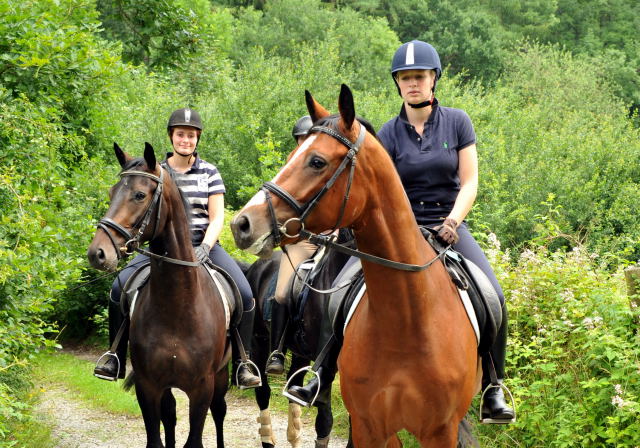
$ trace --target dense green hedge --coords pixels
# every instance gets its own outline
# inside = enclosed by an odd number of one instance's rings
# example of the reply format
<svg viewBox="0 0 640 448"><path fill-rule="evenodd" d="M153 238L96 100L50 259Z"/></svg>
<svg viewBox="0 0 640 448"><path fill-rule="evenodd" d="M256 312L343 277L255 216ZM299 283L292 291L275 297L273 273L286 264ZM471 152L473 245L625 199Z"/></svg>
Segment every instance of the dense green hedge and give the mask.
<svg viewBox="0 0 640 448"><path fill-rule="evenodd" d="M139 11L140 27L119 26L118 10L99 0L0 1L0 230L0 447L10 443L9 424L23 418L24 369L33 353L53 343L61 328L63 337L81 337L104 330L104 300L111 278L89 269L84 256L98 218L106 211L108 189L115 181L118 167L111 151L114 140L133 155L141 155L145 140L153 144L159 157L169 149L165 121L172 110L189 104L202 112L206 127L199 151L221 169L228 190L227 205L236 210L281 166L293 143L290 133L293 122L305 112L304 89L334 112L341 82L353 86L357 112L378 127L398 112L401 103L388 72L390 57L400 40L383 19L368 16L363 2L352 9L331 7L315 0L270 2L264 9L212 7L207 1L163 0L166 17L158 23L135 2L119 1L125 12ZM507 248L513 265L496 258L513 308L511 375L521 407L522 422L506 432L485 435L498 440L517 439L522 446L545 446L541 439L558 440L558 446L574 446L566 433L552 434L551 425L580 429L585 446L628 446L639 443L632 437L638 370L626 370L625 363L635 366L631 317L619 286L618 265L640 259L639 189L640 179L640 139L627 105L620 102L620 84L611 84L610 60L574 55L559 48L521 42L501 63L501 76L486 88L458 66L445 73L437 88L442 105L465 108L477 130L481 172L480 195L469 220L481 237L493 231ZM454 32L474 34L469 47L479 59L484 56L476 28L467 22ZM186 32L183 47L162 34L162 23ZM533 241L547 248L519 255ZM581 397L582 408L573 400L563 409L562 399ZM232 252L232 238L225 232L223 243ZM562 372L550 383L550 366ZM593 329L582 320L599 316ZM549 321L541 337L540 315ZM132 38L134 32L145 32L145 41ZM597 255L596 261L586 258L584 249ZM400 15L405 1L391 9ZM483 16L483 23L494 23L491 17Z"/></svg>

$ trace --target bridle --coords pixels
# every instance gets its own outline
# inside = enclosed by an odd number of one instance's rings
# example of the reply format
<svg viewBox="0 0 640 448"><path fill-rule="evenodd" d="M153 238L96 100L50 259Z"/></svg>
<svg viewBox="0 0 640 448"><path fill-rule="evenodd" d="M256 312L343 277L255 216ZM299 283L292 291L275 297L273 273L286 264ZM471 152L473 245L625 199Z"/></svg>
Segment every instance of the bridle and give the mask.
<svg viewBox="0 0 640 448"><path fill-rule="evenodd" d="M265 194L272 223L272 233L274 237L275 246L280 245L281 235L291 238L299 237L319 246L324 246L342 253L394 269L415 272L425 270L439 259L443 258L449 246L426 263L422 265L403 263L390 260L347 247L336 242L336 237L330 234L338 228L343 217L348 200L356 162L356 156L364 140L366 133L365 126L360 122L360 131L356 141L352 142L334 129L324 126L313 126L308 133L317 132L325 133L338 140L349 149L341 163L333 175L315 196L305 204L301 204L290 194L280 186L272 182L264 182L262 189ZM305 230L304 225L304 220L318 204L320 200L333 185L340 174L346 169L350 165L349 176L339 215L335 225L331 231L319 235ZM291 218L281 225L278 223L269 192L274 194L286 202L300 217ZM296 221L300 224L298 234L293 235L287 234L287 224ZM328 290L323 292L332 292Z"/></svg>
<svg viewBox="0 0 640 448"><path fill-rule="evenodd" d="M121 178L128 176L140 176L149 178L157 183L153 196L145 211L135 223L132 227L133 230L138 229L135 235L122 225L109 218L102 218L97 225L98 228L103 230L107 235L115 249L118 260L130 255L135 251L154 258L185 266L199 266L201 262L192 262L180 260L156 254L140 248L140 241L147 227L151 221L154 210L156 210L156 218L154 222L153 232L150 241L156 237L162 210L162 199L164 171L161 166L159 176L144 171L134 170L123 171L119 174ZM111 230L114 230L124 238L126 242L123 246L118 246Z"/></svg>
<svg viewBox="0 0 640 448"><path fill-rule="evenodd" d="M316 132L324 133L336 139L346 146L348 150L341 163L326 184L306 203L302 204L280 186L272 182L265 182L261 189L265 195L272 223L272 232L276 246L280 245L281 235L291 238L299 237L304 230L304 221L315 208L323 197L334 184L339 176L349 166L350 167L348 180L340 211L337 220L330 233L338 228L343 217L348 200L354 174L357 154L365 138L366 132L365 126L360 122L360 132L354 143L337 131L326 126L314 126L309 130L309 134ZM298 217L291 218L281 225L278 223L271 199L270 192L284 201L297 213ZM290 235L287 231L287 226L292 222L299 222L300 229L298 234Z"/></svg>

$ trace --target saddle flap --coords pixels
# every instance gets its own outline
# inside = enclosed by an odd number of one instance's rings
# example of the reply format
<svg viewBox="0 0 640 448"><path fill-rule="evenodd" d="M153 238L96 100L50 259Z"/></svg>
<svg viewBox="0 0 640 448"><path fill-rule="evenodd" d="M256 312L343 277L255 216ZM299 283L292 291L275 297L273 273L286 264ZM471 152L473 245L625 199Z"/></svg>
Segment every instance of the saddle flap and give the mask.
<svg viewBox="0 0 640 448"><path fill-rule="evenodd" d="M139 265L134 272L130 275L121 291L120 304L121 310L124 316L131 315L133 314L135 303L140 289L147 283L150 273L150 260L147 260Z"/></svg>
<svg viewBox="0 0 640 448"><path fill-rule="evenodd" d="M211 263L205 263L204 265L207 271L220 293L225 311L226 323L226 328L236 327L242 317L242 313L243 309L242 300L238 287L232 277L223 269Z"/></svg>
<svg viewBox="0 0 640 448"><path fill-rule="evenodd" d="M333 331L338 339L342 339L345 328L355 308L354 303L358 299L362 297L365 288L364 279L361 262L358 258L350 264L345 266L334 282L334 285L338 285L350 283L350 286L338 290L330 295L328 306L328 310L329 322L332 322Z"/></svg>
<svg viewBox="0 0 640 448"><path fill-rule="evenodd" d="M454 283L461 280L465 287L460 290L466 292L469 298L478 323L480 335L479 352L484 353L493 345L502 321L502 307L498 295L485 273L474 263L456 252L449 250L445 256L445 263ZM466 312L471 313L471 309L465 304Z"/></svg>

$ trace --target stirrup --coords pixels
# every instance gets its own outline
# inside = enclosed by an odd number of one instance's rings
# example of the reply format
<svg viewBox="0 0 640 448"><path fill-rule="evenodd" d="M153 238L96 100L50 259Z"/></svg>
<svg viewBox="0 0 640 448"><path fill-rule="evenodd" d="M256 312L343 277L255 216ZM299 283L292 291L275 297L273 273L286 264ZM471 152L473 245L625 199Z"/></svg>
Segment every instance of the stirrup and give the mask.
<svg viewBox="0 0 640 448"><path fill-rule="evenodd" d="M248 389L252 389L257 388L262 386L262 380L260 372L257 366L254 362L247 358L246 360L241 360L238 364L236 370L235 379L237 387L241 390ZM242 366L249 366L253 367L252 372L257 372L257 376L259 379L259 383L254 386L244 386L240 384L239 379L239 371Z"/></svg>
<svg viewBox="0 0 640 448"><path fill-rule="evenodd" d="M316 401L321 389L321 382L319 374L313 370L311 366L307 366L301 368L290 376L283 389L282 395L295 403L305 407L311 407ZM308 403L304 401L299 398L294 396L288 392L290 382L294 377L303 372L308 372L306 371L311 371L316 377L318 381L318 389L313 399Z"/></svg>
<svg viewBox="0 0 640 448"><path fill-rule="evenodd" d="M479 417L480 423L485 424L510 424L516 422L516 412L515 401L512 394L506 385L502 383L498 384L492 384L490 383L485 389L482 394L480 399L479 410ZM494 419L489 417L484 419L482 416L482 409L485 395L487 391L494 388L498 388L501 389L507 393L511 402L511 406L514 414L513 418L509 419Z"/></svg>
<svg viewBox="0 0 640 448"><path fill-rule="evenodd" d="M96 367L94 368L94 375L98 378L110 381L117 381L120 371L120 362L118 354L109 350L102 355L100 357L96 362ZM107 360L109 359L108 357L112 357L116 359L117 367L115 377L111 377L99 374L95 372L95 369L100 365L100 361L107 356ZM105 361L105 365L106 363L107 361Z"/></svg>

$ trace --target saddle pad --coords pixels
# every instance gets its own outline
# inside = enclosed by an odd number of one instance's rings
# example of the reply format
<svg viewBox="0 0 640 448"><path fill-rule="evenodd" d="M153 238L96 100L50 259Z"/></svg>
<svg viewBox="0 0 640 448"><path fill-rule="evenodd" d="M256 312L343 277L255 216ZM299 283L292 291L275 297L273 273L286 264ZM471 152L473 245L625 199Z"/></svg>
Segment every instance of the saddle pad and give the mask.
<svg viewBox="0 0 640 448"><path fill-rule="evenodd" d="M225 313L225 321L226 329L229 330L231 323L231 318L236 308L236 299L235 294L239 294L232 286L224 275L217 269L212 268L209 264L205 264L206 270L214 282L217 288L220 293Z"/></svg>

